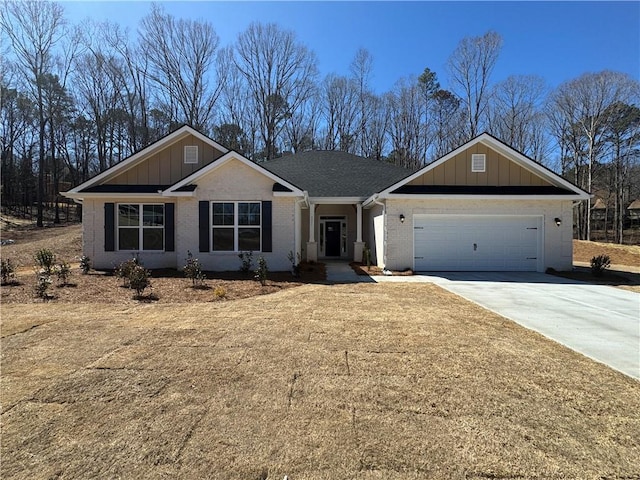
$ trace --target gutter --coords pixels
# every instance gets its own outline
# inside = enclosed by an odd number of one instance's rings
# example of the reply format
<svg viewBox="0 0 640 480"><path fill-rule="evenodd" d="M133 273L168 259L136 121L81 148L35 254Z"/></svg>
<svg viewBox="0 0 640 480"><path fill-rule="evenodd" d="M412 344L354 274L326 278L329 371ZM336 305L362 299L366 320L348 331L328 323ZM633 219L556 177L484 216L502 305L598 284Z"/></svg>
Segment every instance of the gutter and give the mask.
<svg viewBox="0 0 640 480"><path fill-rule="evenodd" d="M380 195L376 193L371 198L371 203L382 206L383 226L383 246L382 244L383 250L383 270L387 269L386 268L387 252L387 224L386 205L378 200Z"/></svg>

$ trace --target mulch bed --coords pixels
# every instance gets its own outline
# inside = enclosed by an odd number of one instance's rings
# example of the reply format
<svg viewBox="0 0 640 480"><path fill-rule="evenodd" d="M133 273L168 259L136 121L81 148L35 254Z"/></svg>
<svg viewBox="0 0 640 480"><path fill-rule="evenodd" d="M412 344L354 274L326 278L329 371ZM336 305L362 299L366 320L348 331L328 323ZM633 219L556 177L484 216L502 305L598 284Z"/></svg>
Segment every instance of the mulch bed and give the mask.
<svg viewBox="0 0 640 480"><path fill-rule="evenodd" d="M300 278L294 278L290 272L269 272L265 287L255 280L252 274L245 275L239 272L206 272L206 280L202 286L194 286L181 271L169 269L151 270L151 287L145 290L142 296L138 298L135 291L123 285L122 280L114 275L113 271L90 271L88 275L83 275L79 268L72 268L72 273L66 285L60 285L53 276L53 283L48 290L46 300L39 297L35 294L36 278L35 273L21 271L9 282L1 288L1 303L30 303L48 301L59 303L112 303L116 304L145 302L156 303L191 303L233 300L268 294L310 283L322 283L327 279L324 264L301 264Z"/></svg>
<svg viewBox="0 0 640 480"><path fill-rule="evenodd" d="M379 276L384 275L382 268L373 265L369 267L360 262L351 262L350 265L356 274L363 276ZM392 276L409 276L413 275L413 271L410 269L402 271L391 271Z"/></svg>
<svg viewBox="0 0 640 480"><path fill-rule="evenodd" d="M640 285L640 274L637 274L629 272L620 273L607 270L600 276L594 276L589 267L574 267L572 271L565 271L561 272L550 269L546 273L560 277L584 282L593 284L619 286L620 285Z"/></svg>

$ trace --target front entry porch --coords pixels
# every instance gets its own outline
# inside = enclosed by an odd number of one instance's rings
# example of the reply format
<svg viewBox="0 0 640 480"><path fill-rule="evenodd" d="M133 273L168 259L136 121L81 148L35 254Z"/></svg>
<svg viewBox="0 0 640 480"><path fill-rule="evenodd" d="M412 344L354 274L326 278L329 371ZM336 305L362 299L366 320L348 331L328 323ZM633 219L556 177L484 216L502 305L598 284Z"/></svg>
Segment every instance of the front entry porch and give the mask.
<svg viewBox="0 0 640 480"><path fill-rule="evenodd" d="M301 222L303 244L306 248L302 257L311 263L320 260L348 260L361 261L364 247L363 236L363 211L360 199L347 201L331 201L323 200L314 202L310 199L309 208L302 211Z"/></svg>

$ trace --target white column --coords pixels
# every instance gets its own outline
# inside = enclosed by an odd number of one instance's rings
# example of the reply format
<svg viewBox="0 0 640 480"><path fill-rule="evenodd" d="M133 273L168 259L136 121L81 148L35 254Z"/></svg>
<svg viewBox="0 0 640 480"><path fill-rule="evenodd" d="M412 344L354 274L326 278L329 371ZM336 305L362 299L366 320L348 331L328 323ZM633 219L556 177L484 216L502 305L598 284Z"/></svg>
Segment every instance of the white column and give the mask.
<svg viewBox="0 0 640 480"><path fill-rule="evenodd" d="M356 204L357 210L357 235L356 240L354 243L354 255L353 260L357 262L363 261L363 253L365 244L362 240L362 204Z"/></svg>
<svg viewBox="0 0 640 480"><path fill-rule="evenodd" d="M308 262L317 262L318 252L317 244L315 240L315 204L311 203L309 205L309 238L307 244L307 251L306 257Z"/></svg>
<svg viewBox="0 0 640 480"><path fill-rule="evenodd" d="M309 209L309 242L315 242L315 204L311 203L310 202Z"/></svg>
<svg viewBox="0 0 640 480"><path fill-rule="evenodd" d="M356 242L362 242L362 204L358 202L357 207L357 235Z"/></svg>

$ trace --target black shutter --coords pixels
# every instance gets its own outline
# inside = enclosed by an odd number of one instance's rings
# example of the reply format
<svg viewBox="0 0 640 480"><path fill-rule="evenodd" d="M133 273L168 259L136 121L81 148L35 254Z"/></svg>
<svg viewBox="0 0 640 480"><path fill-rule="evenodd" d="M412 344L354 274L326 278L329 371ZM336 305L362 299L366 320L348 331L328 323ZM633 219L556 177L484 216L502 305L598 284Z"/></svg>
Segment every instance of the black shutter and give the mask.
<svg viewBox="0 0 640 480"><path fill-rule="evenodd" d="M170 252L175 251L175 203L165 203L164 207L165 235L165 251Z"/></svg>
<svg viewBox="0 0 640 480"><path fill-rule="evenodd" d="M209 201L199 201L199 252L210 252L210 246L209 237L210 233L209 216Z"/></svg>
<svg viewBox="0 0 640 480"><path fill-rule="evenodd" d="M262 252L272 252L272 201L262 201Z"/></svg>
<svg viewBox="0 0 640 480"><path fill-rule="evenodd" d="M104 203L104 251L115 251L115 203Z"/></svg>

